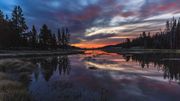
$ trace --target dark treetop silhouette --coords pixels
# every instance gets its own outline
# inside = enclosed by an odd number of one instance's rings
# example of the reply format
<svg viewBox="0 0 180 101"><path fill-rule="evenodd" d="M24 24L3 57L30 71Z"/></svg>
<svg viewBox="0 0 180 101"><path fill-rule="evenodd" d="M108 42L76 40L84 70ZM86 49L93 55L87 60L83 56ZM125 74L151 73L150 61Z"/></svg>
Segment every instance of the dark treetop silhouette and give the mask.
<svg viewBox="0 0 180 101"><path fill-rule="evenodd" d="M38 34L34 25L33 26L31 31L27 32L28 27L27 27L24 16L22 10L20 6L15 6L14 10L13 10L11 19L9 19L7 15L5 17L2 11L0 10L0 49L53 49L62 48L66 48L69 46L70 40L70 36L68 28L64 27L60 29L58 29L58 36L55 36L57 35L51 32L51 31L45 23L40 30L40 33Z"/></svg>

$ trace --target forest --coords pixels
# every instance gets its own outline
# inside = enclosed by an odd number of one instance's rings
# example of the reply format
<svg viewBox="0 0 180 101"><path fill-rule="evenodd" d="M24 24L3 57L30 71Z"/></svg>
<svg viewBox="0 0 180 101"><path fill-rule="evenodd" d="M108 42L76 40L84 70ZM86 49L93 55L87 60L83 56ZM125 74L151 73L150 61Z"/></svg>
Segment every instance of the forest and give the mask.
<svg viewBox="0 0 180 101"><path fill-rule="evenodd" d="M151 32L142 32L142 34L140 34L140 36L136 38L131 40L132 39L127 38L126 41L121 44L117 45L118 46L125 48L140 47L140 48L153 49L180 49L180 19L178 20L173 17L173 19L167 21L166 23L165 30L163 31L161 31L151 35Z"/></svg>
<svg viewBox="0 0 180 101"><path fill-rule="evenodd" d="M47 50L56 49L62 49L69 47L70 40L70 36L69 29L66 27L64 27L57 29L57 33L53 33L51 29L50 30L46 24L42 25L42 26L39 31L37 31L35 25L32 26L32 29L28 29L28 27L26 23L22 8L19 6L15 6L10 18L6 15L0 10L0 49L49 49Z"/></svg>

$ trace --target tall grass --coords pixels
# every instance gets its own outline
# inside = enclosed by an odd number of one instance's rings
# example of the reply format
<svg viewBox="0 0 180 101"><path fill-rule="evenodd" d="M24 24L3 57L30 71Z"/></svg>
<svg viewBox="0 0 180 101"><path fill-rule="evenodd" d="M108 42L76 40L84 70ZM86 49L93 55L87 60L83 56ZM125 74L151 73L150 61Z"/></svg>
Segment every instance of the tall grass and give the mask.
<svg viewBox="0 0 180 101"><path fill-rule="evenodd" d="M19 60L13 59L8 59L6 60L0 60L0 101L32 101L32 98L28 92L26 84L21 80L20 79L20 78L25 77L30 77L30 75L32 72L34 68L34 66L30 63ZM31 78L26 78L29 79Z"/></svg>

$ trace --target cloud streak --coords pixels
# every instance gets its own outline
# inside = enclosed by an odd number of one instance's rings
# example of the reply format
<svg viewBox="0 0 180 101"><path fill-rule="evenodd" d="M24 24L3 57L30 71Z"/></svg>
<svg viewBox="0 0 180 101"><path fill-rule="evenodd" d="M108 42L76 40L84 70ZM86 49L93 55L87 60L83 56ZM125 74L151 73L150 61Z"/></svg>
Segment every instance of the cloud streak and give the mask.
<svg viewBox="0 0 180 101"><path fill-rule="evenodd" d="M81 44L85 43L100 44L111 44L118 43L125 38L130 37L130 38L138 36L141 31L156 31L163 27L164 22L168 19L174 17L180 17L180 1L178 0L119 0L33 0L35 1L29 0L9 0L11 1L4 0L0 0L0 9L4 10L9 16L11 11L15 5L20 5L24 9L24 13L27 19L28 25L31 26L35 24L39 29L42 24L46 23L51 27L55 33L57 28L62 26L66 26L70 28L71 32L72 40L72 44Z"/></svg>

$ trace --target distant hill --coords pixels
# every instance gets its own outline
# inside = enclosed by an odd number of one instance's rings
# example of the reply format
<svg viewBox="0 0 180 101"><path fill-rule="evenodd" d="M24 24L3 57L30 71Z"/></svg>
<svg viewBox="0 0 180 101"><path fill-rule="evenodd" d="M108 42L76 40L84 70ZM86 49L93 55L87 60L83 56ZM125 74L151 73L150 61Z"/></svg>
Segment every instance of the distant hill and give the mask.
<svg viewBox="0 0 180 101"><path fill-rule="evenodd" d="M120 49L122 44L117 44L115 45L110 45L99 48L102 49L112 48L116 48L119 47Z"/></svg>
<svg viewBox="0 0 180 101"><path fill-rule="evenodd" d="M82 48L74 46L70 46L72 45L66 47L69 49L82 49Z"/></svg>

